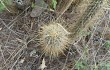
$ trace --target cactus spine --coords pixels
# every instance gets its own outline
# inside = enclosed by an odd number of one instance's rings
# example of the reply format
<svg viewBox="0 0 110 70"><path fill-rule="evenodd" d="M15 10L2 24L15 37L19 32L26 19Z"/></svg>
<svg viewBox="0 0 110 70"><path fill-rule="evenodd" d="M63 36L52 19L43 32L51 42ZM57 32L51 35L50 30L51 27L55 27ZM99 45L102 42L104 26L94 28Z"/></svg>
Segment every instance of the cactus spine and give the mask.
<svg viewBox="0 0 110 70"><path fill-rule="evenodd" d="M62 25L58 23L52 22L51 24L47 25L45 25L41 27L42 31L40 31L40 41L42 45L42 49L44 53L51 56L55 56L55 57L59 55L61 52L62 54L67 47L65 46L68 45L69 40L68 35L70 34Z"/></svg>

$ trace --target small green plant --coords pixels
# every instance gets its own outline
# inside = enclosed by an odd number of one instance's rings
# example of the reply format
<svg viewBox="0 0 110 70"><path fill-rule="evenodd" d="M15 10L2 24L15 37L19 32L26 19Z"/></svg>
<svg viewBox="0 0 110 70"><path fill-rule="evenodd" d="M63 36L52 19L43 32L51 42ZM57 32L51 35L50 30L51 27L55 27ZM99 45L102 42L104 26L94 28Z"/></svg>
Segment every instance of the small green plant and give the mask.
<svg viewBox="0 0 110 70"><path fill-rule="evenodd" d="M105 47L109 48L110 50L110 41L108 41L105 43Z"/></svg>
<svg viewBox="0 0 110 70"><path fill-rule="evenodd" d="M57 3L57 1L56 0L52 0L52 8L55 9L56 9Z"/></svg>
<svg viewBox="0 0 110 70"><path fill-rule="evenodd" d="M4 5L0 2L0 12L1 12L5 9Z"/></svg>
<svg viewBox="0 0 110 70"><path fill-rule="evenodd" d="M75 69L79 70L83 69L82 70L84 69L84 66L82 62L77 62L75 66Z"/></svg>
<svg viewBox="0 0 110 70"><path fill-rule="evenodd" d="M93 70L99 70L97 65L96 64Z"/></svg>
<svg viewBox="0 0 110 70"><path fill-rule="evenodd" d="M90 66L88 64L87 58L83 57L85 58L79 61L74 61L76 62L75 67L76 70L90 70Z"/></svg>
<svg viewBox="0 0 110 70"><path fill-rule="evenodd" d="M10 12L9 8L8 7L12 5L12 0L0 0L0 12L4 12L2 11L5 10L5 9L9 11Z"/></svg>
<svg viewBox="0 0 110 70"><path fill-rule="evenodd" d="M101 66L100 70L110 70L110 61L108 62L106 62L100 63L100 68Z"/></svg>
<svg viewBox="0 0 110 70"><path fill-rule="evenodd" d="M36 5L34 5L36 4L32 2L31 7L34 8L35 8Z"/></svg>

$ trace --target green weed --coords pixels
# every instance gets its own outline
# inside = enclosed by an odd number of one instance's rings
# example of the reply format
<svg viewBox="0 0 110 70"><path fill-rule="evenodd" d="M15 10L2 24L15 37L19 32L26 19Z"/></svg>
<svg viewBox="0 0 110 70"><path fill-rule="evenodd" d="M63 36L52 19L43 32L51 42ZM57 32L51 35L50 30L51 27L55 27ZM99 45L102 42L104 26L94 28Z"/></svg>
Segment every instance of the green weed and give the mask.
<svg viewBox="0 0 110 70"><path fill-rule="evenodd" d="M99 70L110 70L110 62L104 62L100 64L101 69Z"/></svg>
<svg viewBox="0 0 110 70"><path fill-rule="evenodd" d="M108 41L105 43L105 47L109 48L110 50L110 41Z"/></svg>
<svg viewBox="0 0 110 70"><path fill-rule="evenodd" d="M55 9L56 9L57 3L57 1L56 0L52 0L52 8Z"/></svg>
<svg viewBox="0 0 110 70"><path fill-rule="evenodd" d="M79 70L83 69L82 70L84 69L84 66L82 62L77 62L75 66L75 69Z"/></svg>
<svg viewBox="0 0 110 70"><path fill-rule="evenodd" d="M5 9L4 5L0 2L0 12L3 12L4 8Z"/></svg>

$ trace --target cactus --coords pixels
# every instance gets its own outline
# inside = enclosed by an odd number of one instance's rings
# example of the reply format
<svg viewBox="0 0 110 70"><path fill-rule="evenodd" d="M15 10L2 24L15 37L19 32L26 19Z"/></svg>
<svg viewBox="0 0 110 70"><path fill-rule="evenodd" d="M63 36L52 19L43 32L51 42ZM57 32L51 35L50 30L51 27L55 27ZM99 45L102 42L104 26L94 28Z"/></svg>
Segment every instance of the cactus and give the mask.
<svg viewBox="0 0 110 70"><path fill-rule="evenodd" d="M80 15L83 15L79 18L81 19L78 19L76 24L75 24L73 28L72 26L72 33L73 31L72 38L74 38L75 41L79 35L80 31L84 29L82 28L85 28L88 24L90 27L93 23L91 25L90 20L97 17L94 17L97 13L100 8L100 6L103 2L105 0L89 0L91 1L90 4L87 5L87 9L83 12L84 13ZM82 3L82 5L83 5L83 4Z"/></svg>
<svg viewBox="0 0 110 70"><path fill-rule="evenodd" d="M50 56L55 56L55 57L62 53L63 55L64 51L65 50L66 50L69 40L68 35L70 34L61 24L53 22L51 22L51 23L47 25L44 25L40 28L43 29L39 32L40 34L40 42L42 46L42 49L44 53Z"/></svg>

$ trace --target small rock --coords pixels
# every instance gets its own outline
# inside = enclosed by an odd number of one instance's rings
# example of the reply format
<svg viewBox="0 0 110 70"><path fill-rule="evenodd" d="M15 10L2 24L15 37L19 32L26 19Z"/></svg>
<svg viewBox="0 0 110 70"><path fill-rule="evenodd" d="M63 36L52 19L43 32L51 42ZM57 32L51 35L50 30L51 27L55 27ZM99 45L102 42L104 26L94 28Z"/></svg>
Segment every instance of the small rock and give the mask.
<svg viewBox="0 0 110 70"><path fill-rule="evenodd" d="M47 9L48 4L45 3L44 0L35 0L35 7L32 11L30 15L32 17L37 17L41 15L41 13L45 11L45 9Z"/></svg>

